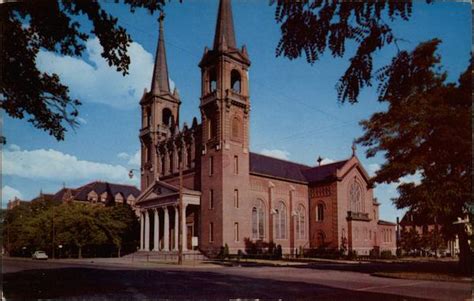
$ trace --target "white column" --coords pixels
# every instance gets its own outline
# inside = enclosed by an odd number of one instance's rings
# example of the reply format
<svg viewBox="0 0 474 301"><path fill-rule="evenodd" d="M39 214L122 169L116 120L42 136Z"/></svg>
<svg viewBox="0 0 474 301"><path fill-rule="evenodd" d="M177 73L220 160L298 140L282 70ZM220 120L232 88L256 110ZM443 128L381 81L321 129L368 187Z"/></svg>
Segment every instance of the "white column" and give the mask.
<svg viewBox="0 0 474 301"><path fill-rule="evenodd" d="M177 251L178 251L179 232L179 217L178 208L176 205L174 208L175 223L174 224L174 250Z"/></svg>
<svg viewBox="0 0 474 301"><path fill-rule="evenodd" d="M144 214L141 210L140 215L140 250L144 250Z"/></svg>
<svg viewBox="0 0 474 301"><path fill-rule="evenodd" d="M186 251L187 249L187 236L186 217L186 206L188 205L183 203L183 208L181 213L182 215L182 247L183 251Z"/></svg>
<svg viewBox="0 0 474 301"><path fill-rule="evenodd" d="M154 208L154 247L153 251L159 251L159 219L158 208Z"/></svg>
<svg viewBox="0 0 474 301"><path fill-rule="evenodd" d="M163 250L165 251L169 251L170 250L169 245L169 217L168 208L166 207L164 207L164 239L163 237L164 242L164 246Z"/></svg>
<svg viewBox="0 0 474 301"><path fill-rule="evenodd" d="M145 233L144 237L145 241L144 245L145 251L149 251L150 250L149 246L150 240L150 220L148 211L147 210L144 212L145 216Z"/></svg>

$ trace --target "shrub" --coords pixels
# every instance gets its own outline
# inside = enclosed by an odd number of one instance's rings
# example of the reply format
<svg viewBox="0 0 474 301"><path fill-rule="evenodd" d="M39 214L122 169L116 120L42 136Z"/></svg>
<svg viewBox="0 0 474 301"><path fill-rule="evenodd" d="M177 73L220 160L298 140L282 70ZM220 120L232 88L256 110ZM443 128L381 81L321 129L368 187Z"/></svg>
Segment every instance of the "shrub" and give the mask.
<svg viewBox="0 0 474 301"><path fill-rule="evenodd" d="M384 259L389 259L393 258L392 252L388 250L385 250L381 252L381 258Z"/></svg>
<svg viewBox="0 0 474 301"><path fill-rule="evenodd" d="M357 252L355 250L351 250L348 252L347 259L352 260L357 258Z"/></svg>

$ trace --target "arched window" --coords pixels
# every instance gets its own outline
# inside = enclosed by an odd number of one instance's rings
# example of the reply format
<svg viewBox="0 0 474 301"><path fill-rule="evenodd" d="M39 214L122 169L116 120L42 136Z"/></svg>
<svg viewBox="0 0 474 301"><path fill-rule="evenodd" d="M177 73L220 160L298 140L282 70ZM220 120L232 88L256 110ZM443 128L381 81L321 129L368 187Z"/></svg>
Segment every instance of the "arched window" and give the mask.
<svg viewBox="0 0 474 301"><path fill-rule="evenodd" d="M164 125L169 126L171 125L172 117L172 113L170 109L168 108L164 108L162 112L162 121Z"/></svg>
<svg viewBox="0 0 474 301"><path fill-rule="evenodd" d="M360 184L354 179L350 187L349 195L350 207L350 211L355 212L363 212L362 201L362 188Z"/></svg>
<svg viewBox="0 0 474 301"><path fill-rule="evenodd" d="M276 239L286 239L286 232L287 218L287 212L285 204L281 201L280 201L277 206L276 210L275 221L275 231Z"/></svg>
<svg viewBox="0 0 474 301"><path fill-rule="evenodd" d="M232 120L232 124L231 128L232 130L231 135L233 139L238 140L241 138L241 122L239 117L235 116Z"/></svg>
<svg viewBox="0 0 474 301"><path fill-rule="evenodd" d="M323 221L324 219L324 204L321 203L317 205L316 216L316 221Z"/></svg>
<svg viewBox="0 0 474 301"><path fill-rule="evenodd" d="M146 109L146 125L147 127L151 125L151 109L152 108L148 107Z"/></svg>
<svg viewBox="0 0 474 301"><path fill-rule="evenodd" d="M305 237L306 232L305 217L305 208L301 205L299 205L297 210L296 223L296 235L297 239L304 239Z"/></svg>
<svg viewBox="0 0 474 301"><path fill-rule="evenodd" d="M235 69L231 71L231 89L236 92L239 93L241 92L241 78L240 73L236 70Z"/></svg>
<svg viewBox="0 0 474 301"><path fill-rule="evenodd" d="M217 74L214 68L209 71L209 92L214 92L217 88Z"/></svg>
<svg viewBox="0 0 474 301"><path fill-rule="evenodd" d="M252 208L252 238L255 239L260 239L260 240L264 239L265 235L265 225L264 227L265 221L265 207L262 200L258 200L256 205Z"/></svg>

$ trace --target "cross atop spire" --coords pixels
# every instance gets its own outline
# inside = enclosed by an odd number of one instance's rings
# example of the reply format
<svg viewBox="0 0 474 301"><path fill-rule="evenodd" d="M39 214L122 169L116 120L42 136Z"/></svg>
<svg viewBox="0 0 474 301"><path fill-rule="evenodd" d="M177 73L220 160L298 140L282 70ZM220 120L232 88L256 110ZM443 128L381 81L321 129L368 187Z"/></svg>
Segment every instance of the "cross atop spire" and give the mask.
<svg viewBox="0 0 474 301"><path fill-rule="evenodd" d="M236 48L236 42L234 30L232 11L231 2L230 0L220 0L218 16L217 20L214 40L214 44L213 46L214 50L225 48Z"/></svg>
<svg viewBox="0 0 474 301"><path fill-rule="evenodd" d="M161 13L159 19L159 36L156 54L152 81L151 92L152 95L158 95L162 93L170 92L170 89L167 64L165 47L164 38L164 32L163 27L164 15L165 14Z"/></svg>

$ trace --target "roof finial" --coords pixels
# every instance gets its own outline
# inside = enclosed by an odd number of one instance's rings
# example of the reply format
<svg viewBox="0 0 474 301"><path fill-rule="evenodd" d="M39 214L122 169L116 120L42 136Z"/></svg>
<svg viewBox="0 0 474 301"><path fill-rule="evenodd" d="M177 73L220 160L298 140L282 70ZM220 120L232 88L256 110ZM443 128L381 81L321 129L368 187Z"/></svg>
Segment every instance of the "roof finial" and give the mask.
<svg viewBox="0 0 474 301"><path fill-rule="evenodd" d="M159 25L159 35L154 67L153 74L151 90L151 95L158 95L164 92L170 92L170 89L166 54L164 38L164 21L165 15L162 11L158 19Z"/></svg>
<svg viewBox="0 0 474 301"><path fill-rule="evenodd" d="M354 141L353 141L351 149L352 149L352 157L355 157L356 155L356 148L357 150L356 146L356 142Z"/></svg>
<svg viewBox="0 0 474 301"><path fill-rule="evenodd" d="M323 160L324 159L320 157L322 156L318 156L317 163L318 161L319 166L321 166L321 164Z"/></svg>

